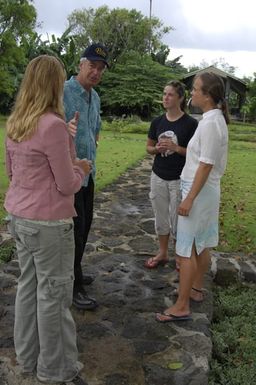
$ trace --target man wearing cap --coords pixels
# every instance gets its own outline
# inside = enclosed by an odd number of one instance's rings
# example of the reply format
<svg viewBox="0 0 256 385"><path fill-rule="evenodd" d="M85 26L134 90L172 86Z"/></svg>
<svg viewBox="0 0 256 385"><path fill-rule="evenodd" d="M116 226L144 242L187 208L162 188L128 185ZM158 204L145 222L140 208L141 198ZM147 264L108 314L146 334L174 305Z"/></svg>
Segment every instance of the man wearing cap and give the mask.
<svg viewBox="0 0 256 385"><path fill-rule="evenodd" d="M85 177L83 185L80 191L75 194L75 208L78 215L74 219L75 256L74 269L74 276L73 305L80 309L91 310L97 307L97 303L93 298L89 298L85 290L84 285L88 285L93 281L92 277L83 275L82 270L81 263L92 221L93 215L94 183L96 170L95 165L96 151L101 123L100 114L100 99L93 87L97 85L100 81L105 68L108 67L106 48L100 44L92 44L86 48L80 60L79 71L77 76L72 76L69 80L65 82L64 91L64 101L66 120L69 124L69 130L74 139L77 153L77 157L81 159L86 158L92 162L92 170L89 176Z"/></svg>

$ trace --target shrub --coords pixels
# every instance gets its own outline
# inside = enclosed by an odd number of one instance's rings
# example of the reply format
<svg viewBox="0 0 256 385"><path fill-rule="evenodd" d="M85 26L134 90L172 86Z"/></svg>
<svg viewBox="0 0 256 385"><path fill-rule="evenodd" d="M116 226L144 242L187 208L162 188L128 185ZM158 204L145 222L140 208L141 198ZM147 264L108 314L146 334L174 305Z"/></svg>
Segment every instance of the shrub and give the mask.
<svg viewBox="0 0 256 385"><path fill-rule="evenodd" d="M104 120L102 124L102 126L103 130L107 131L111 131L115 134L116 133L136 133L147 134L149 127L150 123L146 122L142 122L142 121L138 119L138 120L134 122L133 119L129 120L130 119L114 119L110 122Z"/></svg>
<svg viewBox="0 0 256 385"><path fill-rule="evenodd" d="M215 306L212 330L213 350L213 356L211 364L211 371L209 381L209 385L253 385L256 377L256 325L255 302L255 285L248 285L238 284L227 289L217 288L215 292Z"/></svg>

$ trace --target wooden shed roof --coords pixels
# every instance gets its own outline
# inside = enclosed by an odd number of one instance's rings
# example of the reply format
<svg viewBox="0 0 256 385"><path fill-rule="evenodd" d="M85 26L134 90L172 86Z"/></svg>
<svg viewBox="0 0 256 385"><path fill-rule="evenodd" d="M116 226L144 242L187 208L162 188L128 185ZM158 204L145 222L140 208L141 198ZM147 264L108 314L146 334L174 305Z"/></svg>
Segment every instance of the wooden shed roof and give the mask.
<svg viewBox="0 0 256 385"><path fill-rule="evenodd" d="M204 72L212 72L222 77L225 82L229 81L231 89L233 89L236 93L241 94L245 94L247 89L247 85L246 82L236 77L235 76L221 70L214 66L210 66L196 71L191 72L184 76L181 80L189 87L193 86L192 85L193 80L194 76Z"/></svg>

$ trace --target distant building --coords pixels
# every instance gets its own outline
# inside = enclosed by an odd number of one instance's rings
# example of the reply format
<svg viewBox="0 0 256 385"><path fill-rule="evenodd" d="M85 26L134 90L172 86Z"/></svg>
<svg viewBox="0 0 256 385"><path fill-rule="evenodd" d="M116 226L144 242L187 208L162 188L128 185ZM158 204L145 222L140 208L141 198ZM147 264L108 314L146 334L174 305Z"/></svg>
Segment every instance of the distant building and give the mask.
<svg viewBox="0 0 256 385"><path fill-rule="evenodd" d="M241 119L242 115L241 112L241 108L245 101L246 97L247 86L244 81L230 74L219 69L214 66L210 66L203 69L191 72L184 76L181 80L186 86L190 91L192 88L193 80L196 75L205 72L212 72L220 76L223 80L225 84L225 97L228 103L231 117L234 119ZM190 104L189 108L189 112L193 115L201 115L202 111L198 108L194 107Z"/></svg>

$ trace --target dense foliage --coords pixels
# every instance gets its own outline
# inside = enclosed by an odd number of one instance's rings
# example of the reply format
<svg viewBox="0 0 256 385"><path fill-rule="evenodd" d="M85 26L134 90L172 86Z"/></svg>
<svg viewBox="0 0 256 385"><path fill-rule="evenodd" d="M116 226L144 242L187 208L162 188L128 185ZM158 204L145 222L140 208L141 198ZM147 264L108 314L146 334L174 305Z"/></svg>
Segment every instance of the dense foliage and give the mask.
<svg viewBox="0 0 256 385"><path fill-rule="evenodd" d="M163 37L174 29L170 26L164 26L160 19L154 17L148 18L135 9L130 10L123 8L110 9L106 6L102 6L96 9L92 8L75 10L68 16L68 27L60 37L52 36L43 39L36 31L37 23L37 14L32 0L0 0L0 113L8 114L13 103L14 98L27 64L31 59L41 54L55 55L61 59L65 66L68 78L72 75L77 73L79 58L86 45L95 42L101 42L108 47L110 54L110 70L105 73L102 82L99 87L102 101L102 111L104 115L127 116L135 113L143 118L151 118L159 109L159 104L163 87L168 80L180 78L189 71L180 64L180 57L168 61L170 48L162 42ZM246 79L249 84L249 91L247 101L243 108L244 120L256 120L256 79L254 75L254 79ZM227 72L233 74L235 69L221 58L213 64ZM201 63L200 68L205 67L209 63Z"/></svg>
<svg viewBox="0 0 256 385"><path fill-rule="evenodd" d="M187 70L179 64L179 58L168 62L167 59L170 49L161 42L162 37L171 30L171 27L165 27L160 20L154 17L150 19L134 9L130 10L120 8L111 10L105 6L95 9L91 8L74 11L68 18L69 26L62 36L57 37L53 35L44 40L36 31L36 11L31 0L16 0L11 2L7 0L0 0L0 18L1 22L0 35L0 94L1 98L0 113L8 114L26 65L31 59L41 54L48 54L55 55L63 61L67 72L67 78L76 73L80 55L87 44L99 41L109 48L111 68L105 73L102 83L99 87L102 98L102 110L104 114L122 116L122 115L137 114L143 117L149 117L158 110L162 89L166 82L181 73Z"/></svg>
<svg viewBox="0 0 256 385"><path fill-rule="evenodd" d="M114 68L106 72L99 88L101 97L102 109L104 115L113 115L118 116L135 114L145 118L150 117L154 111L158 111L161 106L162 92L163 88L167 81L173 78L173 75L169 68L162 65L157 62L153 61L149 55L141 55L136 52L131 53L122 58L124 59L116 64Z"/></svg>
<svg viewBox="0 0 256 385"><path fill-rule="evenodd" d="M8 111L14 95L16 91L25 66L27 62L26 53L23 46L26 41L31 36L36 25L36 12L34 7L26 0L0 0L0 111Z"/></svg>
<svg viewBox="0 0 256 385"><path fill-rule="evenodd" d="M221 288L217 288L215 292L215 303L214 316L212 328L213 346L213 358L211 364L211 369L209 383L211 385L251 385L255 384L256 372L256 328L255 299L255 285L246 285L238 284L237 286L233 286L225 289Z"/></svg>

